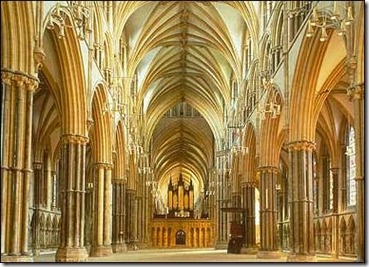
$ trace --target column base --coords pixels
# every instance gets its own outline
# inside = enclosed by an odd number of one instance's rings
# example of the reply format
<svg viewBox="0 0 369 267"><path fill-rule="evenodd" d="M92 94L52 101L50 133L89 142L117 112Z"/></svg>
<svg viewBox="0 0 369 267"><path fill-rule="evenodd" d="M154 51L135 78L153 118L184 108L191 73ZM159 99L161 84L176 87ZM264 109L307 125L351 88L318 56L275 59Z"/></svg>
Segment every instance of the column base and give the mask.
<svg viewBox="0 0 369 267"><path fill-rule="evenodd" d="M128 245L128 250L132 250L130 251L134 250L132 251L139 250L140 249L136 243L132 243Z"/></svg>
<svg viewBox="0 0 369 267"><path fill-rule="evenodd" d="M281 254L279 251L269 251L259 250L256 255L256 258L267 259L277 259L281 258L282 255Z"/></svg>
<svg viewBox="0 0 369 267"><path fill-rule="evenodd" d="M217 242L215 245L215 249L217 250L221 250L229 248L228 247L228 242Z"/></svg>
<svg viewBox="0 0 369 267"><path fill-rule="evenodd" d="M87 261L88 257L88 255L87 251L85 247L77 248L68 247L58 248L55 258L56 262L82 262Z"/></svg>
<svg viewBox="0 0 369 267"><path fill-rule="evenodd" d="M118 253L125 252L127 251L127 247L125 243L119 243L117 244L113 244L112 247L113 253Z"/></svg>
<svg viewBox="0 0 369 267"><path fill-rule="evenodd" d="M287 258L287 262L317 262L317 259L315 255L311 255L295 254L288 254Z"/></svg>
<svg viewBox="0 0 369 267"><path fill-rule="evenodd" d="M254 255L258 253L258 248L254 248L250 247L248 248L246 247L242 247L240 253L241 254L249 254Z"/></svg>
<svg viewBox="0 0 369 267"><path fill-rule="evenodd" d="M112 255L112 247L110 246L93 246L91 249L90 253L90 257L103 257Z"/></svg>
<svg viewBox="0 0 369 267"><path fill-rule="evenodd" d="M138 246L140 249L145 249L149 247L146 242L144 243L139 243Z"/></svg>
<svg viewBox="0 0 369 267"><path fill-rule="evenodd" d="M39 256L40 254L40 249L37 248L36 250L36 248L32 250L33 256Z"/></svg>
<svg viewBox="0 0 369 267"><path fill-rule="evenodd" d="M34 260L33 256L29 255L1 255L1 262L34 262Z"/></svg>

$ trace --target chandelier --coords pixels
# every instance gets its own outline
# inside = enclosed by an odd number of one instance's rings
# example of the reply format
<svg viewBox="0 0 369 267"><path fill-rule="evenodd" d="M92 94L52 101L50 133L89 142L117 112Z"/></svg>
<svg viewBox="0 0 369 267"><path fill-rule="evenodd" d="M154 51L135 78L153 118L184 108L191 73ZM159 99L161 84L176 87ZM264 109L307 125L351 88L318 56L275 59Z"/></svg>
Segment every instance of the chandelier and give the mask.
<svg viewBox="0 0 369 267"><path fill-rule="evenodd" d="M308 29L306 35L308 38L312 37L316 28L321 28L321 34L320 41L323 42L328 39L327 28L338 29L338 35L342 36L347 33L347 27L353 24L354 20L352 11L352 7L346 2L337 1L333 1L333 8L331 4L327 5L322 5L322 7L318 9L318 6L314 7L311 17L308 22Z"/></svg>

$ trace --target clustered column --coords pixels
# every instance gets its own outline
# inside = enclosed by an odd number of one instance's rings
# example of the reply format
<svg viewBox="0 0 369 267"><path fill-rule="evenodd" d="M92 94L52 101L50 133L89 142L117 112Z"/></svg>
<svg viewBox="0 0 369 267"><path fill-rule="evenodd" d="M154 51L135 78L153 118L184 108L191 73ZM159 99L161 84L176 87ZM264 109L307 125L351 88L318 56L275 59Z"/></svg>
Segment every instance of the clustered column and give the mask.
<svg viewBox="0 0 369 267"><path fill-rule="evenodd" d="M112 181L111 177L112 171L112 164L106 163L94 163L95 170L96 175L95 180L95 201L94 205L95 207L93 217L94 217L93 232L93 244L90 252L90 256L95 257L99 257L108 256L112 254L111 240L111 235L110 231L112 222Z"/></svg>
<svg viewBox="0 0 369 267"><path fill-rule="evenodd" d="M1 262L12 261L33 261L28 251L28 226L29 220L28 216L29 182L31 174L31 150L32 128L33 93L38 85L38 79L25 73L2 70L2 124L1 188Z"/></svg>
<svg viewBox="0 0 369 267"><path fill-rule="evenodd" d="M228 204L227 200L228 194L227 190L228 190L226 179L226 178L229 174L225 172L226 173L222 173L218 175L218 180L216 185L217 191L216 189L217 199L216 207L217 215L217 238L216 249L222 249L227 248L228 238L228 215L227 213L222 211L221 208L226 207ZM223 169L222 167L218 169Z"/></svg>
<svg viewBox="0 0 369 267"><path fill-rule="evenodd" d="M137 236L137 224L136 226L137 221L136 206L136 191L132 189L126 189L126 218L126 227L127 225L126 234L127 241L134 249Z"/></svg>
<svg viewBox="0 0 369 267"><path fill-rule="evenodd" d="M252 182L246 182L242 184L243 209L245 207L246 211L244 215L246 236L245 237L245 248L244 253L249 253L254 252L255 247L256 247L255 214L255 184Z"/></svg>
<svg viewBox="0 0 369 267"><path fill-rule="evenodd" d="M289 143L289 158L291 166L289 170L289 181L290 211L290 253L287 258L287 261L294 262L312 262L316 261L314 246L313 223L313 150L315 150L315 143L308 141L298 141Z"/></svg>
<svg viewBox="0 0 369 267"><path fill-rule="evenodd" d="M42 170L43 164L39 162L35 162L34 164L33 162L34 174L34 209L33 218L34 230L32 234L32 245L34 257L40 255L40 220L39 222L40 216L40 211L41 203L40 199L41 193L41 186L40 182L42 178Z"/></svg>
<svg viewBox="0 0 369 267"><path fill-rule="evenodd" d="M118 252L123 252L127 250L125 242L125 201L126 203L125 194L125 184L123 179L114 179L113 182L113 219L112 240L112 244L113 252L117 253Z"/></svg>
<svg viewBox="0 0 369 267"><path fill-rule="evenodd" d="M339 212L338 208L339 198L338 192L339 194L338 186L339 188L339 168L331 168L332 173L333 177L333 209L332 213L333 217L333 230L332 228L333 233L332 238L333 238L332 242L333 246L332 248L335 256L337 259L339 256Z"/></svg>
<svg viewBox="0 0 369 267"><path fill-rule="evenodd" d="M60 246L57 251L56 256L56 261L70 262L71 261L86 261L88 257L87 251L84 244L85 208L85 164L86 144L89 138L79 135L67 134L62 136L62 143L60 159L60 188L61 214L61 229Z"/></svg>
<svg viewBox="0 0 369 267"><path fill-rule="evenodd" d="M277 247L277 211L276 186L277 177L279 170L277 167L271 166L265 166L257 168L260 174L260 238L261 246L256 257L261 258L280 258L280 254Z"/></svg>

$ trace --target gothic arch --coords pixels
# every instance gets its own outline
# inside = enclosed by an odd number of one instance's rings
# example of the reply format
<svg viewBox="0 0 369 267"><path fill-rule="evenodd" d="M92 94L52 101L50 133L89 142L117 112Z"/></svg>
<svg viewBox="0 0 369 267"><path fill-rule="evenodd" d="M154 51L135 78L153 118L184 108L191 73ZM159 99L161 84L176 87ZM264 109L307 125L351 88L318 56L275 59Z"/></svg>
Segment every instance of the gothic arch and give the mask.
<svg viewBox="0 0 369 267"><path fill-rule="evenodd" d="M302 41L291 86L291 98L290 102L291 104L290 113L295 115L290 118L290 135L289 137L290 141L299 140L304 140L313 141L314 137L315 127L313 118L315 113L313 113L315 102L315 88L317 83L317 79L329 42L329 40L325 42L320 42L317 35L315 35L311 38L306 38ZM312 70L308 72L303 71L307 69ZM331 36L332 32L328 34Z"/></svg>
<svg viewBox="0 0 369 267"><path fill-rule="evenodd" d="M119 122L116 129L115 148L116 154L116 162L115 166L116 174L116 179L122 179L126 178L126 168L127 164L126 159L126 153L125 149L126 145L122 121L119 121Z"/></svg>
<svg viewBox="0 0 369 267"><path fill-rule="evenodd" d="M92 102L92 111L94 123L93 127L90 129L94 132L91 136L91 146L96 162L103 163L112 163L112 134L110 113L104 110L104 103L108 103L107 94L107 90L105 86L99 83L96 88Z"/></svg>
<svg viewBox="0 0 369 267"><path fill-rule="evenodd" d="M52 43L49 47L51 55L49 54L54 61L50 61L47 56L43 66L49 70L54 70L52 74L52 79L47 80L61 80L60 86L51 86L56 104L60 109L62 130L64 134L74 134L86 136L87 132L86 121L87 121L86 104L86 79L84 71L84 65L82 61L82 54L78 38L74 28L65 27L65 38L59 39L55 30L46 30L47 16L43 23L45 31L43 33L44 44L50 42L44 38L51 38ZM65 15L65 23L69 25L72 23L71 15L69 11L63 9L62 11ZM56 74L54 65L58 66L56 67L61 72ZM56 75L61 75L61 77L56 77Z"/></svg>
<svg viewBox="0 0 369 267"><path fill-rule="evenodd" d="M34 75L37 71L34 61L33 48L34 48L35 24L35 20L33 12L35 2L28 1L24 2L14 1L1 2L1 23L2 27L1 34L1 60L2 68L24 72L30 75Z"/></svg>
<svg viewBox="0 0 369 267"><path fill-rule="evenodd" d="M256 164L257 164L255 159L256 155L256 149L257 137L255 134L255 127L252 123L248 123L245 130L244 138L242 144L242 146L248 148L248 152L245 156L243 172L249 175L244 175L244 179L249 182L253 182L257 183L258 182L253 180L256 178L255 174L255 170L257 166Z"/></svg>

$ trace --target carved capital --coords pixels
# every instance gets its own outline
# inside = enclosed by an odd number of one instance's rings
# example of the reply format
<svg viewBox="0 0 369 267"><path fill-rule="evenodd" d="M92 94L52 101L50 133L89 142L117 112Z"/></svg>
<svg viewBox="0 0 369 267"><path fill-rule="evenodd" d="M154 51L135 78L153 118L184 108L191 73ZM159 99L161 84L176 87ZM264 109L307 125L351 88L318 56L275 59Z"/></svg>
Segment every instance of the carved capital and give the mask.
<svg viewBox="0 0 369 267"><path fill-rule="evenodd" d="M64 144L71 144L69 143L75 144L79 144L84 145L88 143L89 139L88 137L80 135L74 134L66 134L61 137L63 145Z"/></svg>
<svg viewBox="0 0 369 267"><path fill-rule="evenodd" d="M260 166L262 167L258 167L256 170L261 173L271 173L278 174L280 170L279 169L278 167L272 166Z"/></svg>
<svg viewBox="0 0 369 267"><path fill-rule="evenodd" d="M288 143L286 146L287 147L289 151L298 150L303 150L314 151L316 148L316 143L314 142L309 141L305 140L300 140L302 141L296 141Z"/></svg>
<svg viewBox="0 0 369 267"><path fill-rule="evenodd" d="M94 165L93 166L96 168L101 168L106 169L108 170L113 168L113 164L112 163L100 162L96 162L92 164Z"/></svg>
<svg viewBox="0 0 369 267"><path fill-rule="evenodd" d="M255 182L245 181L247 182L241 182L241 187L244 188L256 187L256 186Z"/></svg>
<svg viewBox="0 0 369 267"><path fill-rule="evenodd" d="M352 100L353 99L363 99L364 97L364 83L362 83L357 85L353 88L353 89L351 93Z"/></svg>
<svg viewBox="0 0 369 267"><path fill-rule="evenodd" d="M1 74L2 82L8 85L12 85L12 82L16 84L18 86L22 86L26 85L26 89L29 89L29 87L33 87L33 90L38 86L39 80L37 77L33 76L21 71L15 71L8 69L4 68L1 70Z"/></svg>
<svg viewBox="0 0 369 267"><path fill-rule="evenodd" d="M126 180L124 179L112 179L112 183L116 185L124 185L126 182Z"/></svg>
<svg viewBox="0 0 369 267"><path fill-rule="evenodd" d="M15 73L12 78L13 78L13 82L15 82L15 84L19 87L23 87L26 83L28 79L26 76L21 73Z"/></svg>
<svg viewBox="0 0 369 267"><path fill-rule="evenodd" d="M34 162L33 165L34 170L41 170L43 166L43 163L39 162Z"/></svg>
<svg viewBox="0 0 369 267"><path fill-rule="evenodd" d="M34 79L30 79L30 78L25 82L26 84L26 89L27 91L31 91L32 92L36 90L39 84L39 82Z"/></svg>
<svg viewBox="0 0 369 267"><path fill-rule="evenodd" d="M7 70L3 70L2 68L1 72L1 76L2 82L10 86L11 84L12 78L13 80L13 74L14 76L13 72Z"/></svg>

